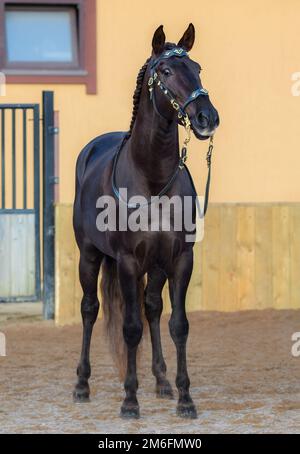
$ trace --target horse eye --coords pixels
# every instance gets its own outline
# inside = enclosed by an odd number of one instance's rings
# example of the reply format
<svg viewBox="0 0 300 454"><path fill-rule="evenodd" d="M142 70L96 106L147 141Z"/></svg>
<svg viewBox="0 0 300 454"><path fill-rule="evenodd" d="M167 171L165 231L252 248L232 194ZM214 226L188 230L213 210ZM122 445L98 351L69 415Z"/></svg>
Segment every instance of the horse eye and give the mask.
<svg viewBox="0 0 300 454"><path fill-rule="evenodd" d="M171 73L171 71L167 68L163 70L163 74L166 76L169 76Z"/></svg>

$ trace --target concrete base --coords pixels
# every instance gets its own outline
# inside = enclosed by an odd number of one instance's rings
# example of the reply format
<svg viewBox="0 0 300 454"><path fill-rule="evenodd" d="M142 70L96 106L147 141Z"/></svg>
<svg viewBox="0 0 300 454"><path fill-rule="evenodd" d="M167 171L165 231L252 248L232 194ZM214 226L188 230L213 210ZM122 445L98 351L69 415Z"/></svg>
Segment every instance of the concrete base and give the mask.
<svg viewBox="0 0 300 454"><path fill-rule="evenodd" d="M0 326L4 324L19 322L29 322L33 321L42 320L42 308L43 310L42 302L37 302L31 303L25 302L27 303L0 303Z"/></svg>

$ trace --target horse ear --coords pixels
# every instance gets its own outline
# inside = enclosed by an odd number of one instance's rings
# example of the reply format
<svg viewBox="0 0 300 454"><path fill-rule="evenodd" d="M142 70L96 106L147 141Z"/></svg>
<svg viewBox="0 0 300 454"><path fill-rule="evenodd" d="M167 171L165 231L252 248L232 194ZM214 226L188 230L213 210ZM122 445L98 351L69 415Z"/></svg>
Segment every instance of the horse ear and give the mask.
<svg viewBox="0 0 300 454"><path fill-rule="evenodd" d="M182 37L178 43L178 46L183 48L188 52L190 51L193 46L195 38L195 29L193 24L191 23L190 23L187 29L184 33Z"/></svg>
<svg viewBox="0 0 300 454"><path fill-rule="evenodd" d="M165 34L163 30L163 25L160 25L156 30L153 36L152 43L153 52L156 56L160 55L163 51L166 37L165 38Z"/></svg>

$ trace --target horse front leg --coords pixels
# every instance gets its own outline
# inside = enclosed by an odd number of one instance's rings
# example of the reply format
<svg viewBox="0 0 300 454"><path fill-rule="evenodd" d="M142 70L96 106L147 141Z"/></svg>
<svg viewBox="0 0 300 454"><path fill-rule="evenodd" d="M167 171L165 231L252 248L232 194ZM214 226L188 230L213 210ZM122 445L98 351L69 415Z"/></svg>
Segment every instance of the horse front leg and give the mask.
<svg viewBox="0 0 300 454"><path fill-rule="evenodd" d="M126 395L121 408L121 416L127 418L140 418L139 406L136 394L137 394L138 385L136 365L137 348L142 336L143 326L141 316L141 303L140 299L142 295L140 295L140 280L137 273L137 266L135 260L129 255L123 257L118 263L118 273L121 291L125 304L125 309L123 329L124 338L127 348L127 368L124 386Z"/></svg>
<svg viewBox="0 0 300 454"><path fill-rule="evenodd" d="M190 249L182 254L177 260L172 274L169 278L170 293L170 297L172 305L172 314L169 323L170 334L175 344L177 353L177 367L176 384L179 394L179 398L177 408L177 415L182 417L191 418L197 418L197 412L189 392L190 382L187 370L186 355L186 345L189 329L189 324L186 315L185 302L187 290L193 267L193 251Z"/></svg>
<svg viewBox="0 0 300 454"><path fill-rule="evenodd" d="M147 280L147 286L145 290L145 313L149 324L151 337L152 349L152 372L156 379L156 391L157 397L173 399L173 391L171 386L166 377L167 368L164 359L162 351L160 328L160 320L163 308L163 303L161 293L167 278L163 271L158 268L155 268L148 273Z"/></svg>
<svg viewBox="0 0 300 454"><path fill-rule="evenodd" d="M97 295L97 286L99 271L103 255L96 248L92 248L80 252L79 273L80 281L83 292L83 296L81 304L81 310L83 325L83 330L82 347L80 359L77 369L77 374L78 378L77 383L73 392L73 398L75 402L88 402L89 400L90 390L88 380L91 374L90 360L89 356L90 352L90 345L93 327L98 315L99 307L99 303Z"/></svg>

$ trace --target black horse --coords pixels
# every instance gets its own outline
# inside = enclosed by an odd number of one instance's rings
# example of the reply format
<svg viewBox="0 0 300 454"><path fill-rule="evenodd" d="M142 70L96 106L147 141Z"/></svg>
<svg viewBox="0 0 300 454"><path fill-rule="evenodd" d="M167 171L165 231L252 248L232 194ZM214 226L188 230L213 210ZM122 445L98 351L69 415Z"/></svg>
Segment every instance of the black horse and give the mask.
<svg viewBox="0 0 300 454"><path fill-rule="evenodd" d="M90 142L79 155L76 170L76 193L74 207L74 229L80 252L79 272L83 295L81 310L83 322L83 340L81 357L77 371L78 379L73 395L75 401L88 401L90 392L88 382L91 372L89 354L92 331L99 309L97 289L100 266L102 273L101 285L104 313L113 351L118 356L118 366L125 365L126 375L124 384L126 395L121 408L121 417L139 417L139 407L136 394L138 386L136 367L137 349L142 336L143 326L142 316L144 311L150 327L153 357L152 370L156 380L156 392L159 397L173 398L173 391L166 377L166 366L161 348L160 321L163 305L161 293L167 279L169 284L172 313L169 323L170 333L177 350L177 371L176 384L179 395L177 410L179 416L194 418L197 414L189 392L190 382L187 371L186 358L186 345L189 327L185 309L185 298L193 267L193 242L186 242L185 229L165 231L160 224L156 231L98 230L96 221L100 211L97 204L98 196L105 195L115 198L118 218L122 199L119 188L128 188L128 197L141 194L148 200L154 195L195 197L193 182L184 164L185 156L179 154L178 123L192 129L196 137L203 140L211 137L219 123L218 113L210 101L207 91L202 87L199 74L202 67L187 56L194 43L195 32L194 27L191 23L178 44L166 43L162 25L155 31L152 43L152 54L138 74L134 100L133 114L129 132L115 132L102 135ZM135 207L127 203L126 210L133 213ZM144 290L144 278L147 274L147 284ZM147 202L148 209L152 203Z"/></svg>

